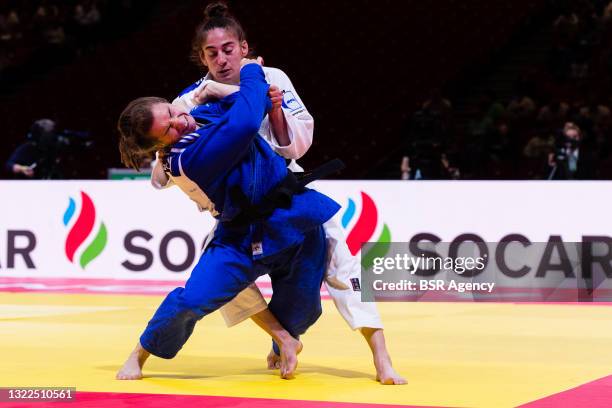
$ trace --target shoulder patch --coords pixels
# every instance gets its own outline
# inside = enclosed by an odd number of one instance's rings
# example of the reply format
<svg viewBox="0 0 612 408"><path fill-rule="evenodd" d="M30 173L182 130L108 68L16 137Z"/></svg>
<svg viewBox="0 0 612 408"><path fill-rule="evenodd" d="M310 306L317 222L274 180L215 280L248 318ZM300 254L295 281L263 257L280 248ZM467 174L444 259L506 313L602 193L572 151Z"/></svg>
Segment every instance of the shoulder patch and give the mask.
<svg viewBox="0 0 612 408"><path fill-rule="evenodd" d="M302 108L302 106L300 103L291 91L283 91L283 97L282 106L292 112Z"/></svg>

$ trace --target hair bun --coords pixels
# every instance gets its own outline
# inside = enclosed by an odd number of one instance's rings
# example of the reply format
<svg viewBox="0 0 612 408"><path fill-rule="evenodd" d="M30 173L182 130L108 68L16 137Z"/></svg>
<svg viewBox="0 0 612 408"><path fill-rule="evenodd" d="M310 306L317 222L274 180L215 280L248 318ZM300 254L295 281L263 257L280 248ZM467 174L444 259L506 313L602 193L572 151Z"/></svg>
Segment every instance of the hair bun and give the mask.
<svg viewBox="0 0 612 408"><path fill-rule="evenodd" d="M229 10L227 4L220 2L215 2L207 5L204 11L204 15L205 19L210 19L222 17L226 17L229 13Z"/></svg>

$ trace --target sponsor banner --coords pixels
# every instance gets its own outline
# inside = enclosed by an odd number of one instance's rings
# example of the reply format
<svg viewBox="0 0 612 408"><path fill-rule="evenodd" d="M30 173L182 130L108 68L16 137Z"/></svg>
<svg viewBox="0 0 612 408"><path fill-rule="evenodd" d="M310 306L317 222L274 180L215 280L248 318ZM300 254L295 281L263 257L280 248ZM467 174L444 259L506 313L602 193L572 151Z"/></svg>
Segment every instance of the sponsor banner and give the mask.
<svg viewBox="0 0 612 408"><path fill-rule="evenodd" d="M172 281L184 281L199 257L203 241L215 222L209 214L198 212L195 205L178 188L156 191L145 181L1 181L0 188L4 199L0 203L0 277L100 279L134 279ZM498 242L509 234L522 235L531 242L547 243L552 240L581 243L584 236L612 236L612 219L606 215L612 204L612 182L428 182L374 181L320 181L314 185L344 206L335 219L346 231L346 241L352 254L359 255L363 242L404 242L432 240L449 243L468 234L485 242Z"/></svg>
<svg viewBox="0 0 612 408"><path fill-rule="evenodd" d="M56 182L30 181L26 182L1 182L0 187L6 198L0 205L2 217L0 232L0 276L19 277L49 277L184 280L199 256L204 239L214 224L212 216L198 212L195 206L177 187L161 191L154 190L147 181L78 181Z"/></svg>

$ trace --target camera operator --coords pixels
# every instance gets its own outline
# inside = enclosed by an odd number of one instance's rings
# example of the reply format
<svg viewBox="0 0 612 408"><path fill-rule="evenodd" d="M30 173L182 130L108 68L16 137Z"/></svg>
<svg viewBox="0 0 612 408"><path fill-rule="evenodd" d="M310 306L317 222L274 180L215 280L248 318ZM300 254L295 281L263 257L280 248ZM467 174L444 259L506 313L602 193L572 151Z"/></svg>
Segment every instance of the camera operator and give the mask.
<svg viewBox="0 0 612 408"><path fill-rule="evenodd" d="M42 119L34 122L28 134L26 142L20 145L13 151L6 164L6 169L16 178L36 178L38 179L43 178L40 163L44 156L44 152L42 148L42 144L44 140L48 140L55 131L55 122L49 119Z"/></svg>
<svg viewBox="0 0 612 408"><path fill-rule="evenodd" d="M548 180L558 180L587 179L592 178L593 161L594 157L584 143L583 132L574 122L566 122L559 138L555 152L549 153L548 160Z"/></svg>
<svg viewBox="0 0 612 408"><path fill-rule="evenodd" d="M34 122L27 136L27 141L16 148L9 158L6 164L6 170L16 178L23 179L64 179L61 165L63 156L72 150L88 148L92 145L88 134L84 132L64 131L58 133L56 123L49 119L41 119Z"/></svg>

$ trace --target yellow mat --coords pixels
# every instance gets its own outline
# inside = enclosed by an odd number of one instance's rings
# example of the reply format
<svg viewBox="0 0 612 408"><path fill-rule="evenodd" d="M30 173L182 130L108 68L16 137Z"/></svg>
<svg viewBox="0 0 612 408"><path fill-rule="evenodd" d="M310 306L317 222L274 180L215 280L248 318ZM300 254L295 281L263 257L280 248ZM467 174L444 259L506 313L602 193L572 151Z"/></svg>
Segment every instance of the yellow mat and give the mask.
<svg viewBox="0 0 612 408"><path fill-rule="evenodd" d="M324 313L319 322L303 337L304 345L296 380L280 380L275 372L265 369L265 359L271 341L250 321L228 330L217 313L201 321L187 345L174 360L150 359L144 371L147 377L141 381L116 381L113 377L162 298L156 296L2 293L0 297L0 385L5 386L75 386L78 391L91 391L210 395L410 405L489 407L516 406L610 374L612 370L612 306L419 303L394 303L378 304L386 327L385 333L395 366L410 382L405 386L382 386L374 381L374 372L367 346L358 333L351 332L329 300L324 303Z"/></svg>

